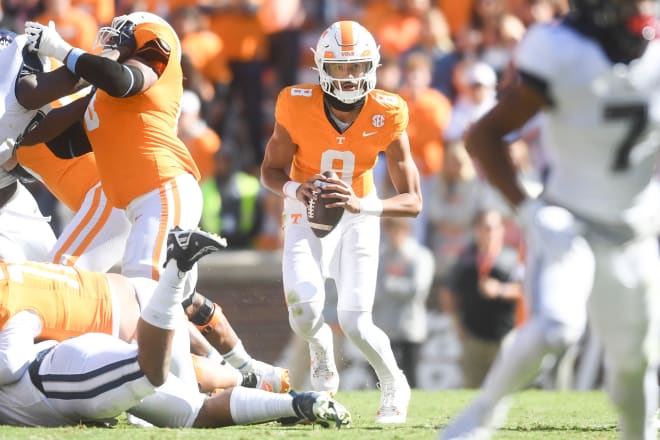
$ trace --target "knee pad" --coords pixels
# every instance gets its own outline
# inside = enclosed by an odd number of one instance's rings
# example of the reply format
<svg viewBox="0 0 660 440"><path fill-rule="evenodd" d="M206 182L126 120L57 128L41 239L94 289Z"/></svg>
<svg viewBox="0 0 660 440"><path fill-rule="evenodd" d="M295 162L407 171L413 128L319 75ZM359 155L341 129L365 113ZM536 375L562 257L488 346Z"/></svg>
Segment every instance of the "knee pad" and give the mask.
<svg viewBox="0 0 660 440"><path fill-rule="evenodd" d="M323 315L322 313L324 304L320 302L306 302L289 306L289 321L292 329L300 336L305 339L312 337L324 323Z"/></svg>

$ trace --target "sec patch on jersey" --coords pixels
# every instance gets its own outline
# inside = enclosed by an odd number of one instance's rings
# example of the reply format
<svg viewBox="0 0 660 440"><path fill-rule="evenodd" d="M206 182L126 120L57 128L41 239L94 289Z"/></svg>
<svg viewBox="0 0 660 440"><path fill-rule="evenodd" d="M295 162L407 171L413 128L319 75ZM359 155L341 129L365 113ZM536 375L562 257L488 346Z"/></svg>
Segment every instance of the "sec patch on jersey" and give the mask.
<svg viewBox="0 0 660 440"><path fill-rule="evenodd" d="M310 200L307 209L307 220L312 230L317 237L322 238L329 234L336 226L339 222L344 212L344 208L328 208L328 205L333 203L336 199L330 198L321 198L322 194L330 192L329 190L324 190L324 182L319 180L316 184L318 188L316 192L316 198ZM326 171L321 174L329 178L338 179L338 175L332 171Z"/></svg>

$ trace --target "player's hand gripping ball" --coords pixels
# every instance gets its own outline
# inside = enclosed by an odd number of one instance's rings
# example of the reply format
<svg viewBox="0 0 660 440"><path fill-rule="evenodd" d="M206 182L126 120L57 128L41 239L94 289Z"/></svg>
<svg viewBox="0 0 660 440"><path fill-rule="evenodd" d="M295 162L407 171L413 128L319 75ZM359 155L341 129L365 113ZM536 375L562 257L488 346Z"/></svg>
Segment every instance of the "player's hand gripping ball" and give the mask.
<svg viewBox="0 0 660 440"><path fill-rule="evenodd" d="M322 198L321 195L332 192L324 188L325 182L321 180L317 180L315 184L318 188L315 193L316 197L309 201L307 211L307 216L308 222L312 230L317 237L322 238L329 234L336 226L339 222L344 212L344 208L338 207L329 208L328 205L333 203L337 200L333 198ZM332 171L326 171L322 173L325 177L339 179L338 175Z"/></svg>

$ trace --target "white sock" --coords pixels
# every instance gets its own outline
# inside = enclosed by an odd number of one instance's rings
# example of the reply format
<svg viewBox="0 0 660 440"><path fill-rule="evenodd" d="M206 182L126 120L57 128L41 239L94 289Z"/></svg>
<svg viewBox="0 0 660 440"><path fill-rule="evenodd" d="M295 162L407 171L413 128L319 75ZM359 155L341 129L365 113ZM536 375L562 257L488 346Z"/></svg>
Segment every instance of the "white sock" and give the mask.
<svg viewBox="0 0 660 440"><path fill-rule="evenodd" d="M243 382L244 376L242 372L236 369L232 369L232 371L235 375L236 382L235 385L237 387L242 386Z"/></svg>
<svg viewBox="0 0 660 440"><path fill-rule="evenodd" d="M247 352L244 347L240 339L235 345L228 353L220 355L232 366L240 370L247 370L252 360L251 356Z"/></svg>
<svg viewBox="0 0 660 440"><path fill-rule="evenodd" d="M288 394L277 394L255 389L240 387L234 387L230 399L230 411L232 419L236 425L242 425L259 423L274 420L283 417L297 416L292 405L293 397Z"/></svg>
<svg viewBox="0 0 660 440"><path fill-rule="evenodd" d="M226 362L222 355L213 347L211 347L206 357L209 359L214 361L222 365L227 363Z"/></svg>
<svg viewBox="0 0 660 440"><path fill-rule="evenodd" d="M141 315L143 320L156 327L170 330L174 329L184 316L183 309L181 305L183 298L183 293L185 278L185 273L179 272L175 260L170 260L163 271L151 298L142 310Z"/></svg>

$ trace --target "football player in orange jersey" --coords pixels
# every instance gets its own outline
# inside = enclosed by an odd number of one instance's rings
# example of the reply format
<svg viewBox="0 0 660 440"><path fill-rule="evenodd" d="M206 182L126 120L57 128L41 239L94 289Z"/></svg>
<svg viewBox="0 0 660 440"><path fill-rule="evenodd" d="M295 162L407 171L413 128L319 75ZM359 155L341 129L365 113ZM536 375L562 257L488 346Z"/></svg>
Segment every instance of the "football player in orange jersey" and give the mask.
<svg viewBox="0 0 660 440"><path fill-rule="evenodd" d="M197 227L201 218L202 196L198 183L199 173L187 149L175 133L182 92L181 48L177 35L165 20L151 13L136 12L114 18L111 26L99 28L95 47L119 51L121 62L102 56L87 53L66 43L52 25L46 26L32 22L25 23L29 49L63 62L70 75L83 78L97 89L89 99L82 99L49 113L60 110L76 116L77 124L83 125L95 155L97 168L103 189L111 205L124 211L131 225L122 256L121 269L124 276L158 280L165 255L167 231L176 225L186 229ZM182 350L174 350L175 356L181 363L182 379L189 383L194 381L194 368L188 357L179 358ZM186 275L196 278L196 267Z"/></svg>
<svg viewBox="0 0 660 440"><path fill-rule="evenodd" d="M107 202L96 171L94 156L84 131L76 131L82 124L74 124L75 118L71 116L64 119L50 119L50 123L43 123L43 113L29 123L36 110L22 123L19 130L27 129L24 140L35 134L35 127L47 130L43 137L49 139L63 127L70 127L53 142L49 142L50 151L43 147L17 149L17 156L20 162L40 177L59 199L77 213L76 219L67 227L73 230L72 234L64 233L51 253L55 261L94 271L106 271L120 259L129 226L123 212L113 207ZM34 69L29 65L22 69L16 78L10 78L15 85L16 100L22 109L40 108L57 96L52 93L57 89L59 93L70 93L84 85L74 78L66 78L72 76L65 67L50 73L43 73L43 69ZM253 372L267 380L271 389L276 392L286 392L288 388L288 371L251 358L218 307L212 315L219 328L224 344L216 345L230 364L245 373ZM191 335L197 335L198 353L210 353L215 361L223 360L198 332L192 330ZM103 51L103 56L115 59L127 56L122 47ZM12 55L17 63L21 62L23 54L19 51ZM188 370L189 381L193 380L193 367L190 363ZM76 103L85 105L89 100L89 95ZM61 87L54 87L52 81L56 80ZM189 344L186 339L181 345L186 348ZM80 156L69 160L69 156ZM184 353L182 348L176 353ZM39 260L45 260L45 254Z"/></svg>
<svg viewBox="0 0 660 440"><path fill-rule="evenodd" d="M363 353L378 375L381 391L381 402L376 419L378 423L402 423L406 420L410 388L393 355L387 335L373 324L372 313L377 271L380 234L380 216L417 216L422 208L419 173L412 158L406 129L408 118L407 104L398 95L375 89L377 67L380 59L378 47L370 33L357 22L341 21L331 25L320 37L315 53L315 60L320 77L320 85L296 85L282 90L276 103L274 132L269 140L261 170L262 183L272 191L284 196L285 232L283 255L283 283L291 326L296 333L308 341L312 361L311 379L314 389L336 392L340 383L333 355L332 331L324 321L322 313L325 299L324 278L335 279L338 292L338 321L344 333ZM316 237L307 223L306 208L314 193L316 180L323 180L333 192L327 196L338 200L331 205L346 210L335 229L323 238ZM374 184L373 169L381 152L385 154L388 170L397 194L381 201ZM341 179L327 179L320 174L325 171L335 171Z"/></svg>
<svg viewBox="0 0 660 440"><path fill-rule="evenodd" d="M104 292L109 288L130 291L135 287L131 280L123 277L81 272L71 268L49 265L2 265L0 272L0 296L11 295L14 288L31 295L42 304L53 307L37 309L8 302L0 315L0 357L4 360L0 374L0 420L5 424L24 426L61 426L105 422L127 411L157 426L180 427L211 427L256 423L284 417L294 417L337 427L350 424L350 414L342 405L322 393L278 394L241 387L233 387L211 396L193 390L168 371L174 332L184 320L181 304L184 297L185 275L201 257L222 249L224 243L215 236L196 230L171 230L168 237L167 257L161 279L140 312L134 307L129 314L138 315L136 327L137 344L130 344L107 333L90 333L69 338L59 343L52 339L35 344L35 336L52 337L46 323L61 316L62 298L40 294L39 290L53 291L47 287L56 283L63 296L76 297L89 290ZM110 316L105 313L106 327L112 325ZM132 333L131 328L125 328L124 337Z"/></svg>
<svg viewBox="0 0 660 440"><path fill-rule="evenodd" d="M186 147L177 135L176 128L180 107L183 77L180 63L181 51L179 39L170 25L162 18L148 12L136 12L114 18L112 25L100 28L95 45L107 50L119 49L121 62L73 48L61 38L54 28L31 22L25 23L29 49L64 62L71 75L81 77L97 88L89 100L63 108L75 114L77 120L82 122L96 157L96 163L103 189L111 205L125 211L131 226L122 261L122 275L158 279L165 253L165 241L167 230L176 224L186 229L199 225L202 203L198 170Z"/></svg>

